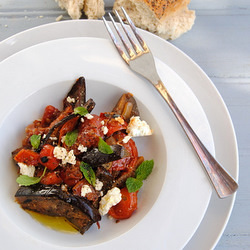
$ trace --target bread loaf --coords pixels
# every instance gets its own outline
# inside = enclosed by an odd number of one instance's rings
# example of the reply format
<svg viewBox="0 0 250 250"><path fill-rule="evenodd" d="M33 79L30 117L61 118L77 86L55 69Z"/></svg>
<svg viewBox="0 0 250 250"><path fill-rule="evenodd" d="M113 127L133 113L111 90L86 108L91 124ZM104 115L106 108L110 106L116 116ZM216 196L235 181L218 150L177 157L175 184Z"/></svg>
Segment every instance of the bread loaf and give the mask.
<svg viewBox="0 0 250 250"><path fill-rule="evenodd" d="M104 0L55 0L62 9L66 9L69 15L72 19L80 19L83 13L89 18L87 19L95 19L100 18L105 14L104 7Z"/></svg>
<svg viewBox="0 0 250 250"><path fill-rule="evenodd" d="M122 17L124 17L120 7L123 7L137 27L147 30L163 38L172 40L177 38L184 33L192 28L195 18L195 11L189 10L187 6L191 0L115 0L113 10L117 10Z"/></svg>

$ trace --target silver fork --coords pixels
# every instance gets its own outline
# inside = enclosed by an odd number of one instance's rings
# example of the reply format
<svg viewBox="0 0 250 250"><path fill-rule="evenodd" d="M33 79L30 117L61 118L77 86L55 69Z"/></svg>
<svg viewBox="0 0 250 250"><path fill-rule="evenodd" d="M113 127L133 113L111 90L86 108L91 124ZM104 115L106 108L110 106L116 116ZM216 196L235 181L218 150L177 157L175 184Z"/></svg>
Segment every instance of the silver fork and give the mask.
<svg viewBox="0 0 250 250"><path fill-rule="evenodd" d="M186 134L196 152L206 171L219 197L224 198L234 193L237 189L238 185L230 175L226 171L215 159L206 148L191 127L175 103L159 77L156 69L154 59L152 54L145 42L139 34L134 24L126 12L122 6L122 11L138 42L136 43L116 10L115 13L128 39L126 40L123 34L110 13L109 16L115 29L127 52L124 51L122 45L116 37L105 18L103 16L103 20L109 34L114 44L121 56L131 69L149 80L157 90L167 103L179 122ZM129 41L133 48L129 45L127 41Z"/></svg>

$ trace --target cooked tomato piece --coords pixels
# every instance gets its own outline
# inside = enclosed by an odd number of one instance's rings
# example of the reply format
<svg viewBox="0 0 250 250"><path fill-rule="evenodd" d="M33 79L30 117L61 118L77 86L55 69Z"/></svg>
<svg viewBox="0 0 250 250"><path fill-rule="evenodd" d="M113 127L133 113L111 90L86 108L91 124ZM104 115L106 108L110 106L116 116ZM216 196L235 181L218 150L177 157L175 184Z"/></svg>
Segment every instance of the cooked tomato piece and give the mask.
<svg viewBox="0 0 250 250"><path fill-rule="evenodd" d="M64 124L60 130L59 135L59 141L61 141L61 138L69 132L73 130L74 130L75 126L76 127L79 117L75 117L71 119Z"/></svg>
<svg viewBox="0 0 250 250"><path fill-rule="evenodd" d="M58 184L62 183L62 180L60 176L58 171L52 171L54 172L49 172L44 175L41 180L40 183L46 185L51 185Z"/></svg>
<svg viewBox="0 0 250 250"><path fill-rule="evenodd" d="M41 122L41 126L44 127L48 127L51 123L53 121L57 118L60 113L60 111L58 109L51 105L49 105L45 108L44 112Z"/></svg>
<svg viewBox="0 0 250 250"><path fill-rule="evenodd" d="M77 182L83 178L82 172L80 170L78 162L76 165L73 165L69 164L63 168L63 169L60 173L60 177L61 177L64 183L71 187L73 187Z"/></svg>
<svg viewBox="0 0 250 250"><path fill-rule="evenodd" d="M31 165L36 166L38 164L39 160L39 154L31 150L27 149L21 149L16 155L14 158L14 159L16 162L20 162L25 164L27 165Z"/></svg>
<svg viewBox="0 0 250 250"><path fill-rule="evenodd" d="M105 135L110 136L116 132L121 130L125 130L127 127L127 125L126 121L124 121L122 117L120 117L114 118L114 117L112 113L101 113L100 116L104 121L105 122L105 126L107 126L108 130L107 134Z"/></svg>
<svg viewBox="0 0 250 250"><path fill-rule="evenodd" d="M136 164L138 157L138 153L137 148L135 142L131 139L126 143L122 142L123 138L127 135L125 133L119 132L113 136L119 143L120 144L125 147L127 154L128 152L128 156L118 160L112 162L111 170L118 171L124 170L128 170L133 169L135 164Z"/></svg>
<svg viewBox="0 0 250 250"><path fill-rule="evenodd" d="M46 167L50 170L53 170L59 165L60 161L59 159L55 158L53 152L54 148L55 147L49 144L46 144L46 146L45 144L40 152L39 160L40 164L41 164Z"/></svg>
<svg viewBox="0 0 250 250"><path fill-rule="evenodd" d="M83 179L78 182L77 183L72 189L74 195L82 196L81 195L81 190L83 186L84 185L88 185L90 187L91 191L92 192L87 193L85 197L89 200L92 201L94 201L98 199L98 194L92 185L90 185L86 179Z"/></svg>
<svg viewBox="0 0 250 250"><path fill-rule="evenodd" d="M93 118L91 119L84 118L84 122L79 125L78 136L75 147L79 147L76 145L80 145L80 144L86 147L97 147L99 139L99 137L103 137L104 135L102 129L103 123L102 125L102 120L99 116L92 114Z"/></svg>
<svg viewBox="0 0 250 250"><path fill-rule="evenodd" d="M137 208L137 192L129 193L126 187L121 189L121 193L122 197L121 201L116 205L110 208L109 212L108 213L109 215L118 220L130 218L132 214Z"/></svg>

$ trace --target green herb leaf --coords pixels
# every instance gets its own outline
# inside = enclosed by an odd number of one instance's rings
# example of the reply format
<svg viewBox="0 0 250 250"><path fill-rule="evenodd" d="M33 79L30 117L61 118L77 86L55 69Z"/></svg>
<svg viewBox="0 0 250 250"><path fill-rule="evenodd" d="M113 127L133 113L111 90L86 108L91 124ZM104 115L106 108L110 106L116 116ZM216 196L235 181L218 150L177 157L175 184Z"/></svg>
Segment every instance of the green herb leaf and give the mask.
<svg viewBox="0 0 250 250"><path fill-rule="evenodd" d="M31 144L34 149L38 149L39 146L41 141L41 135L35 135L35 134L31 136L30 139Z"/></svg>
<svg viewBox="0 0 250 250"><path fill-rule="evenodd" d="M113 152L112 148L100 137L99 136L98 149L99 151L105 154L112 154Z"/></svg>
<svg viewBox="0 0 250 250"><path fill-rule="evenodd" d="M28 186L33 185L39 183L41 179L38 177L30 177L26 175L20 175L16 180L17 183L23 186Z"/></svg>
<svg viewBox="0 0 250 250"><path fill-rule="evenodd" d="M132 177L129 177L126 181L126 186L128 190L129 193L135 192L139 190L142 186L143 185L143 181Z"/></svg>
<svg viewBox="0 0 250 250"><path fill-rule="evenodd" d="M65 144L70 147L76 142L78 135L78 130L74 130L72 131L67 133L65 137Z"/></svg>
<svg viewBox="0 0 250 250"><path fill-rule="evenodd" d="M154 165L154 161L152 160L147 160L143 162L142 162L138 168L137 167L135 174L136 172L136 179L143 180L145 180L151 173Z"/></svg>
<svg viewBox="0 0 250 250"><path fill-rule="evenodd" d="M33 185L39 183L42 178L45 174L47 168L44 168L44 169L43 173L41 177L30 177L26 175L20 175L16 180L17 183L23 186L28 186Z"/></svg>
<svg viewBox="0 0 250 250"><path fill-rule="evenodd" d="M129 192L129 193L138 191L142 186L143 184L143 180L144 180L149 176L152 171L154 165L154 161L152 160L146 160L136 169L135 176L136 178L129 177L126 181L126 186Z"/></svg>
<svg viewBox="0 0 250 250"><path fill-rule="evenodd" d="M83 107L79 107L81 106L74 108L74 113L76 114L80 114L78 115L84 116L89 113L87 109Z"/></svg>
<svg viewBox="0 0 250 250"><path fill-rule="evenodd" d="M90 165L84 162L81 162L80 165L80 169L83 174L85 178L91 185L95 186L96 178L95 173Z"/></svg>

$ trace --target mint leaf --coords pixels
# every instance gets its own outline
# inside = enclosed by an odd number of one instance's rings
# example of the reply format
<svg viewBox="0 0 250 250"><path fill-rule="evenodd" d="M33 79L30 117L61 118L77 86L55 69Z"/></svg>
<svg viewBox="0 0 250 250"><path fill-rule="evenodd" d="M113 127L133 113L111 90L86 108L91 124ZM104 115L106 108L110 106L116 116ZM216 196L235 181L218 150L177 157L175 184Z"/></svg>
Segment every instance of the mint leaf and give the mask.
<svg viewBox="0 0 250 250"><path fill-rule="evenodd" d="M84 116L89 113L87 109L83 107L77 107L75 108L74 109L74 113L76 114L80 114L78 115Z"/></svg>
<svg viewBox="0 0 250 250"><path fill-rule="evenodd" d="M80 165L80 169L83 174L85 178L91 185L95 186L96 178L95 173L90 165L84 162L81 162Z"/></svg>
<svg viewBox="0 0 250 250"><path fill-rule="evenodd" d="M135 192L139 190L142 186L143 185L143 181L132 177L129 177L126 181L126 186L128 190L129 193Z"/></svg>
<svg viewBox="0 0 250 250"><path fill-rule="evenodd" d="M17 183L23 186L28 186L36 184L40 182L41 178L39 177L30 177L26 175L20 175L16 180Z"/></svg>
<svg viewBox="0 0 250 250"><path fill-rule="evenodd" d="M17 176L16 182L22 186L28 186L33 185L39 183L42 178L45 174L47 168L44 168L44 169L43 173L41 177L30 177L26 175L20 175L18 178Z"/></svg>
<svg viewBox="0 0 250 250"><path fill-rule="evenodd" d="M29 140L30 140L31 144L34 149L38 149L39 146L41 141L41 135L35 135L35 134L31 136Z"/></svg>
<svg viewBox="0 0 250 250"><path fill-rule="evenodd" d="M113 152L112 148L100 137L99 136L98 149L99 151L105 154L112 154Z"/></svg>
<svg viewBox="0 0 250 250"><path fill-rule="evenodd" d="M137 167L135 174L136 172L136 179L143 180L145 180L151 173L154 165L154 161L152 160L147 160L143 162L142 162L138 168Z"/></svg>
<svg viewBox="0 0 250 250"><path fill-rule="evenodd" d="M126 186L129 192L129 193L138 191L142 186L143 184L143 180L144 180L149 176L152 171L154 165L154 161L152 160L147 160L143 162L142 162L135 172L135 178L129 177L126 181Z"/></svg>
<svg viewBox="0 0 250 250"><path fill-rule="evenodd" d="M70 147L76 142L78 135L78 130L74 130L72 131L67 133L65 137L65 141L64 141L66 145Z"/></svg>

